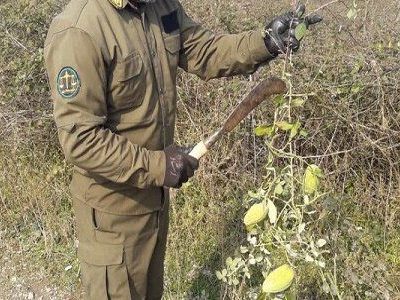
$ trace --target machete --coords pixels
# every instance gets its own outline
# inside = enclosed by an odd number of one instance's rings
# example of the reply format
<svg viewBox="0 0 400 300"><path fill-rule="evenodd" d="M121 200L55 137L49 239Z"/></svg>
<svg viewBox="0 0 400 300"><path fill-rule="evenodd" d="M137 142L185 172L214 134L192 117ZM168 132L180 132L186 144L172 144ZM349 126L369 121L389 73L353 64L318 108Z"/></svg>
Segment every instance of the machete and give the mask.
<svg viewBox="0 0 400 300"><path fill-rule="evenodd" d="M237 105L221 127L210 136L197 144L192 150L189 155L197 159L199 159L208 152L209 149L224 135L232 131L249 113L267 98L276 94L282 94L286 92L286 85L284 81L275 77L271 77L261 82Z"/></svg>

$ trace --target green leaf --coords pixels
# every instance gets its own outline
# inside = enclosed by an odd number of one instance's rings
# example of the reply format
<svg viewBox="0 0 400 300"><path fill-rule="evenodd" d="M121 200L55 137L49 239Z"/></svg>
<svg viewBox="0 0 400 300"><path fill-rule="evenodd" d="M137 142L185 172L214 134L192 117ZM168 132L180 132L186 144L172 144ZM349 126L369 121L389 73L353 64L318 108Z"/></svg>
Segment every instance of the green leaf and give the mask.
<svg viewBox="0 0 400 300"><path fill-rule="evenodd" d="M305 259L306 262L314 262L314 258L312 257L308 254L306 254Z"/></svg>
<svg viewBox="0 0 400 300"><path fill-rule="evenodd" d="M348 93L348 88L346 87L338 87L336 91L338 95L344 94Z"/></svg>
<svg viewBox="0 0 400 300"><path fill-rule="evenodd" d="M254 131L255 135L261 137L266 136L271 137L274 131L274 127L270 125L263 125L255 128Z"/></svg>
<svg viewBox="0 0 400 300"><path fill-rule="evenodd" d="M357 11L355 7L354 7L350 9L347 14L347 18L350 19L355 19L357 16Z"/></svg>
<svg viewBox="0 0 400 300"><path fill-rule="evenodd" d="M359 73L359 72L362 68L364 66L364 62L360 60L360 61L357 62L354 66L351 72L352 75L354 75L358 73Z"/></svg>
<svg viewBox="0 0 400 300"><path fill-rule="evenodd" d="M294 300L298 299L298 298L295 291L289 291L285 293L285 297L284 300Z"/></svg>
<svg viewBox="0 0 400 300"><path fill-rule="evenodd" d="M352 94L356 94L359 93L362 87L360 83L356 83L354 84L353 84L351 88L351 92Z"/></svg>
<svg viewBox="0 0 400 300"><path fill-rule="evenodd" d="M304 191L307 195L311 195L315 193L317 190L319 186L319 180L323 175L322 171L318 166L314 165L309 165L306 170L304 176L303 183L304 187Z"/></svg>
<svg viewBox="0 0 400 300"><path fill-rule="evenodd" d="M280 183L279 183L275 186L274 190L274 194L277 195L281 195L283 192L283 185Z"/></svg>
<svg viewBox="0 0 400 300"><path fill-rule="evenodd" d="M322 178L324 175L320 167L319 167L315 165L310 165L310 166L312 169L314 173L318 178Z"/></svg>
<svg viewBox="0 0 400 300"><path fill-rule="evenodd" d="M305 129L301 129L303 130L300 130L300 136L305 137L309 136L308 135L308 133Z"/></svg>
<svg viewBox="0 0 400 300"><path fill-rule="evenodd" d="M278 107L283 105L285 102L284 96L283 95L279 95L275 97L274 102Z"/></svg>
<svg viewBox="0 0 400 300"><path fill-rule="evenodd" d="M298 227L298 233L300 234L305 230L306 224L305 223L301 223Z"/></svg>
<svg viewBox="0 0 400 300"><path fill-rule="evenodd" d="M220 271L216 271L216 276L218 280L222 280L223 276L224 277Z"/></svg>
<svg viewBox="0 0 400 300"><path fill-rule="evenodd" d="M298 133L299 127L300 129L301 123L298 121L296 121L296 122L291 129L290 135L290 139L294 138Z"/></svg>
<svg viewBox="0 0 400 300"><path fill-rule="evenodd" d="M315 193L318 188L319 184L319 180L317 176L315 176L315 175L309 167L306 170L304 177L304 192L309 195L311 195Z"/></svg>
<svg viewBox="0 0 400 300"><path fill-rule="evenodd" d="M260 197L260 195L258 191L256 192L252 191L248 191L248 195L250 198L259 199Z"/></svg>
<svg viewBox="0 0 400 300"><path fill-rule="evenodd" d="M293 126L294 125L285 121L279 121L275 123L276 126L282 130L285 131L291 130Z"/></svg>
<svg viewBox="0 0 400 300"><path fill-rule="evenodd" d="M228 257L226 260L226 264L229 268L233 263L233 261L231 257Z"/></svg>
<svg viewBox="0 0 400 300"><path fill-rule="evenodd" d="M326 293L330 293L331 291L329 284L325 281L324 281L322 286L322 290Z"/></svg>
<svg viewBox="0 0 400 300"><path fill-rule="evenodd" d="M268 209L268 214L269 220L271 224L275 224L277 220L277 209L274 203L270 200L268 200L268 205L267 203Z"/></svg>
<svg viewBox="0 0 400 300"><path fill-rule="evenodd" d="M316 246L319 248L323 247L323 246L327 243L325 239L320 239L316 242Z"/></svg>
<svg viewBox="0 0 400 300"><path fill-rule="evenodd" d="M238 265L241 260L240 258L236 257L237 258L233 259L233 264L231 264L235 267Z"/></svg>
<svg viewBox="0 0 400 300"><path fill-rule="evenodd" d="M305 102L305 100L301 98L296 98L291 101L291 105L294 107L302 107Z"/></svg>
<svg viewBox="0 0 400 300"><path fill-rule="evenodd" d="M305 23L300 23L295 29L295 35L296 39L300 41L304 36L307 30L307 27Z"/></svg>
<svg viewBox="0 0 400 300"><path fill-rule="evenodd" d="M317 263L319 267L324 268L326 267L326 263L323 261L318 261Z"/></svg>
<svg viewBox="0 0 400 300"><path fill-rule="evenodd" d="M257 300L266 300L267 298L267 294L262 292L258 295Z"/></svg>

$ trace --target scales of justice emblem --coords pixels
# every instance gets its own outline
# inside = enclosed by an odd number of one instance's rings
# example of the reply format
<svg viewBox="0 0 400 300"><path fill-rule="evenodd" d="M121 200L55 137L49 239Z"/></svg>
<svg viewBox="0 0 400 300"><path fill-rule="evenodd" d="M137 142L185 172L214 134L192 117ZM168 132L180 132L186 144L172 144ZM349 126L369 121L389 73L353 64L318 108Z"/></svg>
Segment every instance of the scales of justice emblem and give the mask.
<svg viewBox="0 0 400 300"><path fill-rule="evenodd" d="M75 97L78 93L80 89L81 84L80 81L78 74L73 68L69 67L64 67L59 73L57 81L57 85L58 91L61 96L65 98L71 98Z"/></svg>

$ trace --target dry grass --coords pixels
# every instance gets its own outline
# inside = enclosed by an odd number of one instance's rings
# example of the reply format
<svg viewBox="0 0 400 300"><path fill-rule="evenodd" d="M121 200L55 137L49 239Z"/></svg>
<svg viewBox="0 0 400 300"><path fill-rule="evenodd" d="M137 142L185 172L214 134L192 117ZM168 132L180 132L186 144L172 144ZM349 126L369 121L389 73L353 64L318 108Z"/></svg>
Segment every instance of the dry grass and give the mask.
<svg viewBox="0 0 400 300"><path fill-rule="evenodd" d="M331 191L332 200L320 204L317 208L321 218L315 232L331 236L330 249L336 258L339 288L349 297L360 299L394 299L400 296L400 220L399 216L400 202L400 112L400 63L399 59L400 23L398 0L358 1L360 11L356 21L347 20L346 14L351 1L341 1L323 10L324 24L313 30L294 60L293 77L295 94L309 94L305 107L295 111L309 133L309 137L295 141L296 154L323 166L327 174L324 186ZM10 0L0 4L0 119L2 125L0 129L0 228L14 247L20 247L34 266L45 266L43 271L68 289L75 290L77 266L74 254L74 234L67 187L71 168L64 164L54 129L40 50L49 20L58 9L53 0L31 7L14 5ZM240 223L242 194L261 183L267 149L262 139L255 138L251 131L258 124L269 123L275 108L271 102L255 113L230 135L202 162L202 166L192 184L177 192L171 207L171 229L167 262L166 298L203 297L216 300L225 288L216 281L214 270L222 265L225 258L232 253L242 237L242 228ZM205 83L191 75L179 74L177 142L183 144L193 143L219 125L227 113L258 79L282 72L282 61L277 60L251 77L215 80ZM290 1L265 1L253 0L227 1L182 1L192 16L217 32L234 32L261 27L265 16L272 16L288 7ZM311 300L319 291L319 277L305 278L301 293ZM309 1L309 7L314 9L329 1ZM68 274L63 268L71 263L75 268Z"/></svg>

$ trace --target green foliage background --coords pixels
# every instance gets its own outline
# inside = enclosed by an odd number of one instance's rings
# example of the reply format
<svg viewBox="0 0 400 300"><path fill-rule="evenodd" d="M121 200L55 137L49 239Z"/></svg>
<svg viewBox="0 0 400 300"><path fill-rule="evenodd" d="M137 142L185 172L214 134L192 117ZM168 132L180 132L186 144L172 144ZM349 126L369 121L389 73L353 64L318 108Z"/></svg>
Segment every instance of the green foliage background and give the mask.
<svg viewBox="0 0 400 300"><path fill-rule="evenodd" d="M349 20L346 16L351 4L339 1L323 10L325 22L305 37L303 46L294 59L294 92L311 94L304 106L295 112L310 135L295 141L296 153L318 163L325 171L324 189L330 191L330 197L317 204L318 222L314 228L316 236L325 236L333 258L327 268L336 274L340 292L349 299L395 299L400 297L400 154L400 81L400 29L399 4L396 0L372 1L358 1L356 20ZM43 44L49 22L62 8L65 1L3 0L0 6L0 251L14 257L17 266L21 260L30 262L24 272L36 274L36 285L43 277L78 299L80 294L72 212L68 188L71 166L66 164L58 146L43 63ZM262 139L256 138L253 133L254 126L271 121L275 108L272 102L256 112L204 159L196 178L174 195L171 208L171 222L166 274L166 299L228 299L233 297L228 289L217 280L214 271L223 267L226 257L232 254L245 237L241 221L243 214L242 200L247 191L258 187L262 184L267 151ZM179 106L176 142L182 144L193 143L219 125L226 114L253 85L255 81L273 74L279 74L283 63L278 59L251 77L215 80L205 83L188 74L180 74L178 82ZM222 1L182 1L190 15L216 32L236 32L263 27L265 17L269 18L288 9L291 1L230 0ZM321 279L315 270L299 266L296 286L301 299L322 299ZM329 1L308 1L308 9L313 10ZM12 288L7 278L3 283L5 299ZM64 271L67 265L72 265L72 270Z"/></svg>

